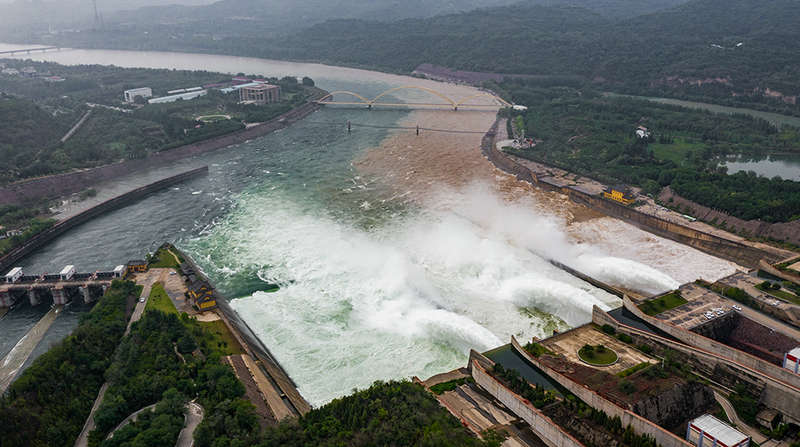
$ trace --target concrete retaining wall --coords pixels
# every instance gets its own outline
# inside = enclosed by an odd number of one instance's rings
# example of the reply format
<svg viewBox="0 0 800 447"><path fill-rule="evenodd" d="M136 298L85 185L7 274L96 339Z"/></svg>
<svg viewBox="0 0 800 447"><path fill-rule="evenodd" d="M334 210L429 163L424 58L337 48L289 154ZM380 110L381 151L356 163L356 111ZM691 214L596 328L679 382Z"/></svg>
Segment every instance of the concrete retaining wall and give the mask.
<svg viewBox="0 0 800 447"><path fill-rule="evenodd" d="M711 378L716 382L731 389L738 383L746 385L750 393L757 396L761 395L760 401L763 405L777 410L783 414L786 419L795 423L800 423L800 390L757 371L710 352L667 339L651 333L616 322L615 326L618 332L631 336L635 345L645 344L653 348L655 354L663 357L667 350L671 351L679 362L690 365L696 372L704 376ZM613 324L608 321L614 319L598 307L594 305L593 314L593 322L597 324Z"/></svg>
<svg viewBox="0 0 800 447"><path fill-rule="evenodd" d="M767 262L761 261L758 266L758 268L772 275L795 284L800 285L800 277L793 275L788 274L774 267Z"/></svg>
<svg viewBox="0 0 800 447"><path fill-rule="evenodd" d="M526 401L487 373L477 361L472 361L470 365L472 376L478 384L505 405L508 409L528 423L536 435L550 447L585 447L581 443L562 429L550 419L542 414Z"/></svg>
<svg viewBox="0 0 800 447"><path fill-rule="evenodd" d="M561 385L584 402L595 409L603 411L610 417L618 416L621 420L623 428L630 424L636 433L650 435L663 447L691 447L692 445L683 439L663 429L657 425L627 409L622 408L592 391L557 372L527 353L512 335L512 347L528 361L539 368L549 377Z"/></svg>
<svg viewBox="0 0 800 447"><path fill-rule="evenodd" d="M691 246L706 253L725 259L750 268L756 268L760 260L764 259L772 263L780 261L784 257L779 254L764 250L685 227L650 215L644 214L618 203L588 193L577 188L559 185L537 177L531 170L513 160L494 146L494 137L497 127L497 121L484 138L481 145L482 154L497 167L503 171L516 176L517 180L524 180L536 186L566 195L574 201L630 223L644 230L665 238Z"/></svg>
<svg viewBox="0 0 800 447"><path fill-rule="evenodd" d="M24 244L0 259L0 272L4 271L21 258L40 246L66 231L95 217L109 211L130 201L167 187L195 177L207 174L209 168L205 166L166 178L135 189L106 201L76 215L57 224L32 238Z"/></svg>
<svg viewBox="0 0 800 447"><path fill-rule="evenodd" d="M638 309L628 297L623 297L623 306L636 316L673 337L689 345L728 359L766 375L770 376L800 390L800 376L771 363L700 335L680 328L670 323L648 316Z"/></svg>
<svg viewBox="0 0 800 447"><path fill-rule="evenodd" d="M283 128L305 117L322 106L310 102L263 124L186 146L152 154L145 158L132 160L27 182L0 187L0 205L12 204L23 205L34 202L38 203L43 198L51 199L75 193L100 183L169 162L179 160L251 140Z"/></svg>
<svg viewBox="0 0 800 447"><path fill-rule="evenodd" d="M271 379L271 384L276 387L285 395L284 402L289 408L293 408L300 416L306 413L312 408L297 390L296 385L270 351L233 309L226 298L219 293L214 286L214 293L217 297L218 311L222 314L223 320L250 357L257 360L257 364L266 372L266 376ZM202 272L202 270L190 256L176 248L178 252L195 271Z"/></svg>

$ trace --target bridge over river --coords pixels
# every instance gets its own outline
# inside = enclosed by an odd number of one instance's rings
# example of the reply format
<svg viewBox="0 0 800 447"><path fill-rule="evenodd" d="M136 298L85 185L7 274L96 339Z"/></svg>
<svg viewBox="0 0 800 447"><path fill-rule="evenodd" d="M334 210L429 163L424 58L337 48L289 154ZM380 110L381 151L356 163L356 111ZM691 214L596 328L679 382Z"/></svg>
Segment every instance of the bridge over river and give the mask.
<svg viewBox="0 0 800 447"><path fill-rule="evenodd" d="M441 93L428 88L417 86L404 86L391 89L381 94L370 100L359 94L347 91L339 91L327 94L315 102L319 104L332 105L365 105L370 109L375 106L416 107L427 107L432 108L443 107L452 108L457 111L459 106L471 108L478 108L482 109L491 108L497 109L500 103L506 107L514 107L512 104L494 95L487 93L481 93L472 95L457 101L450 98ZM408 89L418 90L430 93L444 100L444 102L434 103L415 103L387 102L379 101L385 96L397 91ZM333 95L349 95L359 100L357 101L333 101ZM481 103L466 102L476 98L488 98L494 101Z"/></svg>
<svg viewBox="0 0 800 447"><path fill-rule="evenodd" d="M40 51L44 53L48 50L61 50L61 47L36 47L34 48L28 48L0 51L0 55L13 55L17 53L22 53L31 54L31 52L38 52Z"/></svg>
<svg viewBox="0 0 800 447"><path fill-rule="evenodd" d="M18 275L12 283L10 275L0 278L4 282L0 284L0 308L8 308L14 305L18 299L27 295L31 305L34 306L41 302L42 298L47 295L51 296L55 305L64 305L79 293L87 304L95 298L103 295L113 280L119 277L119 272L105 272L81 273L69 272L70 268L65 268L65 272L58 274L24 275Z"/></svg>

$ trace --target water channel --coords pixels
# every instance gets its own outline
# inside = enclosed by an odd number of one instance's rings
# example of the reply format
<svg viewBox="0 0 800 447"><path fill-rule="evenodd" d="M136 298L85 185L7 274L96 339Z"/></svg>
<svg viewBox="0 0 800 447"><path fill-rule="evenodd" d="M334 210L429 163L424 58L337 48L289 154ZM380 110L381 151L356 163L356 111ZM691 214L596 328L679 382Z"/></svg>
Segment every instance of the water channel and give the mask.
<svg viewBox="0 0 800 447"><path fill-rule="evenodd" d="M525 341L590 321L592 304L608 310L621 304L616 298L550 265L552 258L603 281L648 293L662 292L699 277L710 281L732 273L736 266L575 205L565 197L535 189L493 169L477 152L481 134L423 133L360 126L347 133L345 122L387 127L418 124L432 128L484 132L494 120L493 112L438 110L374 110L326 107L297 125L261 138L99 186L97 198L61 207L65 215L152 180L203 165L209 165L210 174L153 194L74 229L25 258L19 265L33 273L58 271L69 263L84 271L112 268L169 240L194 257L286 369L310 403L317 406L381 379L423 377L465 366L470 347L482 352L508 342L512 334ZM349 90L371 98L393 87L411 84L442 91L457 101L478 92L472 88L360 70L224 56L92 50L64 50L23 57L69 64L111 64L130 67L192 69L273 76L310 76L327 91ZM38 306L20 305L0 321L0 357L4 356L50 306L47 302ZM57 319L35 356L69 332L88 307L75 303ZM396 100L413 101L425 93L405 91ZM266 283L278 283L282 289L272 293L261 292Z"/></svg>

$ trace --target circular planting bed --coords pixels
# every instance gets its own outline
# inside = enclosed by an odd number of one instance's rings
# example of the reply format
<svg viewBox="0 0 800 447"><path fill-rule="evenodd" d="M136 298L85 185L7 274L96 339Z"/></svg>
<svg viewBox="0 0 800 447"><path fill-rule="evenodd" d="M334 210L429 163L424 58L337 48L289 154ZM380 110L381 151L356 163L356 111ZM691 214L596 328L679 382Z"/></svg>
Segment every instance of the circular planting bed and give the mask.
<svg viewBox="0 0 800 447"><path fill-rule="evenodd" d="M618 356L615 351L602 345L591 346L587 344L582 347L578 352L578 355L581 360L586 363L595 366L607 366L615 364L618 360Z"/></svg>

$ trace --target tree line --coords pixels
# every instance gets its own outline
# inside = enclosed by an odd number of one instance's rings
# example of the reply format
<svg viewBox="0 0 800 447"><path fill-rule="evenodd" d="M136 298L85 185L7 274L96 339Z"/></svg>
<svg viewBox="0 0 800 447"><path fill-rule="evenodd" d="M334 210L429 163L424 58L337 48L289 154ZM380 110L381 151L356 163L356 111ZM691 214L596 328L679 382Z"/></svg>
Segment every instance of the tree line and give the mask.
<svg viewBox="0 0 800 447"><path fill-rule="evenodd" d="M729 175L724 167L719 166L719 156L737 154L800 153L800 136L798 128L784 125L780 129L763 119L741 114L717 114L706 110L694 109L631 98L602 96L590 90L577 90L566 87L539 88L529 86L521 80L502 82L499 86L514 99L528 101L529 110L511 112L515 120L523 119L527 137L539 141L534 146L507 150L517 155L548 164L609 184L623 183L641 186L645 193L655 194L668 185L679 195L700 204L746 220L759 219L769 222L786 222L800 217L800 183L778 178L764 178L752 172L739 172ZM639 126L646 127L650 135L644 139L634 133Z"/></svg>

